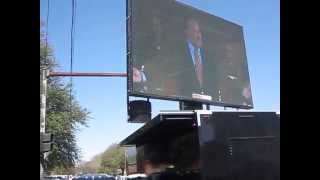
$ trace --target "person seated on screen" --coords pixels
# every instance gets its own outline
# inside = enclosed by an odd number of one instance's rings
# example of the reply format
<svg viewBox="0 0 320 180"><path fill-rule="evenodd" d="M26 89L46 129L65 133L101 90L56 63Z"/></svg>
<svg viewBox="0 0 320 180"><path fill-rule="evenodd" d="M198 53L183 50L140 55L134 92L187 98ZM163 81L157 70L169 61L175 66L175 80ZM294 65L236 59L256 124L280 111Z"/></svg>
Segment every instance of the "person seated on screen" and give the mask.
<svg viewBox="0 0 320 180"><path fill-rule="evenodd" d="M176 94L175 88L175 84L168 75L172 69L170 54L172 50L169 45L170 43L170 34L168 29L169 25L167 20L162 17L158 14L154 12L152 16L146 18L145 23L144 29L140 29L139 33L144 35L135 42L134 51L134 59L132 59L132 63L131 71L130 75L132 76L130 80L132 80L133 92L161 95L172 95Z"/></svg>
<svg viewBox="0 0 320 180"><path fill-rule="evenodd" d="M242 49L243 49L243 45L239 43L234 41L230 41L224 45L221 51L225 52L219 64L220 68L219 69L220 79L218 84L219 88L219 93L221 101L225 103L231 104L246 105L244 106L251 105L252 107L252 101L250 85L248 72L247 67Z"/></svg>

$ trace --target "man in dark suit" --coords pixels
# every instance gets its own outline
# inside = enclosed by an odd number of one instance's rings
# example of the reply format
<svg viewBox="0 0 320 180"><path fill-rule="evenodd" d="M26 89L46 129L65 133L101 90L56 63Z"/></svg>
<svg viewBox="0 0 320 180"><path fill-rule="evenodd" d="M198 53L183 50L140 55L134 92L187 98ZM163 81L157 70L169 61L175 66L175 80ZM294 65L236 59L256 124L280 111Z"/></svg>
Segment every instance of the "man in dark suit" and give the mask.
<svg viewBox="0 0 320 180"><path fill-rule="evenodd" d="M180 47L176 47L174 51L175 57L173 58L176 63L176 71L173 76L176 81L177 85L177 94L186 97L190 98L191 97L195 98L194 95L204 95L207 97L206 100L213 100L216 95L216 91L214 87L215 82L213 75L214 70L211 68L214 68L213 63L213 57L211 53L209 57L204 47L203 38L199 24L196 20L192 18L188 18L185 22L184 37L184 41Z"/></svg>

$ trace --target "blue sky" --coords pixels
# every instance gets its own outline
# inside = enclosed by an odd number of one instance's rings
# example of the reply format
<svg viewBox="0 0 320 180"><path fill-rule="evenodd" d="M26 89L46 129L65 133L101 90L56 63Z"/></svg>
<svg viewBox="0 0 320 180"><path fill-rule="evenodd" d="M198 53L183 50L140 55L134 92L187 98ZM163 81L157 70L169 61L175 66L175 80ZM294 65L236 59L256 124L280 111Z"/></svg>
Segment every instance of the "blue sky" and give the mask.
<svg viewBox="0 0 320 180"><path fill-rule="evenodd" d="M197 0L178 0L243 26L245 39L254 106L256 111L280 111L280 4L279 0ZM77 0L77 8L75 42L74 61L74 71L81 72L126 72L125 40L126 36L125 19L125 0ZM77 134L78 144L82 151L82 160L88 160L98 153L102 152L112 143L119 142L142 125L127 123L126 100L126 79L122 77L110 78L77 77L73 79L75 95L80 104L91 112L91 119L89 123L89 128L82 128ZM70 65L70 39L71 17L71 0L50 0L49 35L48 40L53 48L56 59L60 66L57 71L69 71ZM172 109L178 109L178 103L159 100L152 100L153 112L154 116L159 110ZM40 0L41 19L45 21L48 0ZM222 110L218 107L210 107L214 110Z"/></svg>

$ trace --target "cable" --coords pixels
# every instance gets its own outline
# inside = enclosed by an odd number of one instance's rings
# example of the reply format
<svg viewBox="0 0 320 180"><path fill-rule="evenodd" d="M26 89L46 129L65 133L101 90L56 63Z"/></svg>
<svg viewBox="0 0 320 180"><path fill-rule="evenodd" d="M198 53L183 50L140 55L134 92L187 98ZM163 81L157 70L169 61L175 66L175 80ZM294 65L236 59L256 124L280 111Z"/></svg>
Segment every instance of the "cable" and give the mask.
<svg viewBox="0 0 320 180"><path fill-rule="evenodd" d="M73 71L73 64L74 48L74 40L75 28L76 6L76 0L72 0L72 14L71 31L71 39L70 56L70 72L72 75ZM73 82L73 78L71 75L70 80L70 121L72 121L72 98Z"/></svg>
<svg viewBox="0 0 320 180"><path fill-rule="evenodd" d="M44 68L48 67L49 62L48 61L48 32L49 22L50 6L50 0L48 0L47 7L46 22L46 27L45 42L45 57L44 62L45 60L44 64L41 65L45 66L40 68Z"/></svg>

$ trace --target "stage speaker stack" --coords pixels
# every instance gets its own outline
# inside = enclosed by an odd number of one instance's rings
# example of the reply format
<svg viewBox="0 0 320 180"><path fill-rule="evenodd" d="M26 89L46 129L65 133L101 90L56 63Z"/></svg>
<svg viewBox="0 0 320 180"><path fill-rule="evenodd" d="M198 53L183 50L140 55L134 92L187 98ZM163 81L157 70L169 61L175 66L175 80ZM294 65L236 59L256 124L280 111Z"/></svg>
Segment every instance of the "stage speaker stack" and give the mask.
<svg viewBox="0 0 320 180"><path fill-rule="evenodd" d="M128 116L129 114L128 122L135 123L144 123L150 120L151 120L151 103L148 101L140 100L136 100L134 101L130 101L128 107Z"/></svg>

